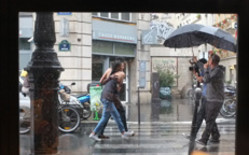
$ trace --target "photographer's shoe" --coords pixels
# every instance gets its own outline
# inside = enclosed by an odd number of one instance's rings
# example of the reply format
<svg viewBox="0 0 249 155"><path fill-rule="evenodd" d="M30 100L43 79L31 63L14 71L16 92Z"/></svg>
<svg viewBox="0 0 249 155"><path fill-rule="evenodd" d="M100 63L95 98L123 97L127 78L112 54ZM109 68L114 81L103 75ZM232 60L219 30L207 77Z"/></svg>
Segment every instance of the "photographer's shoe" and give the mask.
<svg viewBox="0 0 249 155"><path fill-rule="evenodd" d="M211 138L209 141L212 143L219 143L221 141L219 139L215 139Z"/></svg>
<svg viewBox="0 0 249 155"><path fill-rule="evenodd" d="M205 142L201 139L197 140L196 139L196 143L200 144L204 146L208 145L207 144L207 142Z"/></svg>

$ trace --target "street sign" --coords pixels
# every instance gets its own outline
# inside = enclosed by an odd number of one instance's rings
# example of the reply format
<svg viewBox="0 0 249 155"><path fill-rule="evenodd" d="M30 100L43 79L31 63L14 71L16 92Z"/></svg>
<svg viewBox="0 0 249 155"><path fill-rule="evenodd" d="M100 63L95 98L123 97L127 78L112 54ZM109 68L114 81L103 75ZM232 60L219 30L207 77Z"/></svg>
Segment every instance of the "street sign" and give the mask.
<svg viewBox="0 0 249 155"><path fill-rule="evenodd" d="M62 40L59 44L59 51L70 51L71 49L71 44L66 40Z"/></svg>

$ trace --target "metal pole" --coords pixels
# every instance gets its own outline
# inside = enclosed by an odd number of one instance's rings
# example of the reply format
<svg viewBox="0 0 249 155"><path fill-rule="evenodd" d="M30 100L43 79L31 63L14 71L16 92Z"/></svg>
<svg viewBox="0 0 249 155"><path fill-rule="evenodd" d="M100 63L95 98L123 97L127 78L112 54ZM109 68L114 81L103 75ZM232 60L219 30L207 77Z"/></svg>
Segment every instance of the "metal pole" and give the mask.
<svg viewBox="0 0 249 155"><path fill-rule="evenodd" d="M59 103L58 98L57 89L58 91L58 81L60 74L63 69L60 64L58 60L57 55L54 51L53 47L56 40L55 35L55 31L53 17L53 12L38 12L35 23L34 41L36 48L32 55L32 58L27 67L30 85L31 85L30 91L31 107L31 154L39 155L50 154L57 154L58 138L58 130L57 107Z"/></svg>
<svg viewBox="0 0 249 155"><path fill-rule="evenodd" d="M192 122L192 126L190 136L190 140L193 141L195 140L196 136L196 128L197 112L200 100L202 93L201 88L197 87L195 90L195 106Z"/></svg>
<svg viewBox="0 0 249 155"><path fill-rule="evenodd" d="M140 87L138 85L138 124L140 127Z"/></svg>

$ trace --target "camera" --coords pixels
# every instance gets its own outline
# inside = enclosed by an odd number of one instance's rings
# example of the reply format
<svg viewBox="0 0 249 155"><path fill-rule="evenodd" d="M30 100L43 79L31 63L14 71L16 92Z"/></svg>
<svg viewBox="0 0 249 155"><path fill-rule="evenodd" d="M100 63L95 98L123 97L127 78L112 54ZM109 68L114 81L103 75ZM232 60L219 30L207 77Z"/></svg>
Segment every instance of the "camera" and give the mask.
<svg viewBox="0 0 249 155"><path fill-rule="evenodd" d="M205 58L203 58L201 59L196 62L195 62L191 59L189 62L193 65L189 67L189 71L196 71L194 72L198 73L199 77L200 75L200 71L203 70L203 65L208 62L207 61Z"/></svg>
<svg viewBox="0 0 249 155"><path fill-rule="evenodd" d="M189 71L193 71L198 72L199 70L198 66L196 65L198 64L194 64L194 65L189 67Z"/></svg>

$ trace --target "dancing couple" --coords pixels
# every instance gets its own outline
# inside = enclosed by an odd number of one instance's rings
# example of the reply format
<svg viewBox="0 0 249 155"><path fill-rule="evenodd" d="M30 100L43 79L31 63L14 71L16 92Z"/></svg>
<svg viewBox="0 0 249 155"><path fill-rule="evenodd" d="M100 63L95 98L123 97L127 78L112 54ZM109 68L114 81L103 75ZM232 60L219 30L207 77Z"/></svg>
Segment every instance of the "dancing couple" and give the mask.
<svg viewBox="0 0 249 155"><path fill-rule="evenodd" d="M129 137L134 136L135 133L133 131L129 132L127 126L126 122L125 111L121 103L118 95L122 87L123 83L123 79L125 78L124 67L124 62L120 59L118 59L113 63L112 68L107 69L107 70L104 74L100 80L101 84L105 84L104 88L101 95L101 101L103 105L103 109L102 116L100 120L95 128L89 136L89 138L90 138L96 141L101 141L101 139L105 139L110 137L104 136L104 130L111 116L115 121L121 133L121 137L125 139Z"/></svg>

